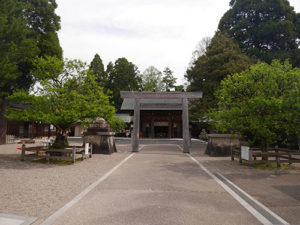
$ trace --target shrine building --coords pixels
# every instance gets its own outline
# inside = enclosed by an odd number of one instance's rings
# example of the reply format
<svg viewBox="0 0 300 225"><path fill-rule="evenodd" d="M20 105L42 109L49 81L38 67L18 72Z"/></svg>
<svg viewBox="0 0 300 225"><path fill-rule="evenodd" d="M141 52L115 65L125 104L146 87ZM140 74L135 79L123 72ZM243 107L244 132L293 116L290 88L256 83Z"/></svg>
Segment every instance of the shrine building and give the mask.
<svg viewBox="0 0 300 225"><path fill-rule="evenodd" d="M140 121L139 138L182 138L182 99L162 99L140 99ZM121 108L121 112L128 113L133 117L134 111L134 99L124 98Z"/></svg>

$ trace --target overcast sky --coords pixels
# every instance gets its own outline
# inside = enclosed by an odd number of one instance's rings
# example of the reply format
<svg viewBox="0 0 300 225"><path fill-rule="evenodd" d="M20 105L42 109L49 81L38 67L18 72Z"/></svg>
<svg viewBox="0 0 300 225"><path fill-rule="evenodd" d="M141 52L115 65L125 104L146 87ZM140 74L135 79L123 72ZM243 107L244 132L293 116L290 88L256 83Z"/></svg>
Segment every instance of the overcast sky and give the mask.
<svg viewBox="0 0 300 225"><path fill-rule="evenodd" d="M178 78L178 83L182 83L185 72L197 44L202 38L208 36L212 37L217 29L218 23L223 14L229 9L229 0L119 0L57 0L58 8L56 12L61 18L61 29L59 32L59 39L64 52L64 57L80 59L90 63L96 53L98 53L106 66L110 60L112 62L121 57L125 57L139 68L142 73L148 66L153 66L162 71L167 65L174 72L174 76ZM300 0L290 0L290 4L294 7L296 12L300 11Z"/></svg>

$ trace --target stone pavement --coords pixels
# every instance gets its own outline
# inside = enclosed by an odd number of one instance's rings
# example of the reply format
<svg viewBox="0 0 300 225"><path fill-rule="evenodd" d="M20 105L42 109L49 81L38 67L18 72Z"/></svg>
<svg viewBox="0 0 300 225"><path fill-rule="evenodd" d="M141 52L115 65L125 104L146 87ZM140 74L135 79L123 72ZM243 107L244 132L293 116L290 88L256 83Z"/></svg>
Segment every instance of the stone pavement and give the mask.
<svg viewBox="0 0 300 225"><path fill-rule="evenodd" d="M225 190L209 177L176 146L172 145L150 145L143 148L141 152L136 154L125 163L110 176L60 217L54 224L100 224L119 225L123 224L134 225L166 225L170 224L174 225L195 224L259 224L259 222L228 194Z"/></svg>
<svg viewBox="0 0 300 225"><path fill-rule="evenodd" d="M198 224L261 224L258 220L186 155L182 153L176 145L146 145L141 152L135 154L111 173L55 220L54 224L115 224L142 225L185 224L189 225ZM17 145L10 145L0 146L0 213L37 218L34 225L40 224L77 196L84 190L130 155L130 144L117 144L119 152L112 155L96 155L91 159L72 165L45 165L28 161L24 162L19 161L20 153L16 149ZM203 155L205 144L197 142L191 150L191 155L215 174L220 173L224 175L248 193L291 224L300 224L300 218L299 211L300 169L285 171L262 171L256 170L230 162L230 157L214 158Z"/></svg>

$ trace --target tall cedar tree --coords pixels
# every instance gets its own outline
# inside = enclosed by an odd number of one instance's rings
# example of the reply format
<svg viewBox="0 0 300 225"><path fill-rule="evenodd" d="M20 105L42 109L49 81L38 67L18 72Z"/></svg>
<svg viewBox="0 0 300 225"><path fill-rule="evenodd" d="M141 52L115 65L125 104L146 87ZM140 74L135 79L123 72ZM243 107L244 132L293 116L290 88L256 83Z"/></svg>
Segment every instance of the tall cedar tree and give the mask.
<svg viewBox="0 0 300 225"><path fill-rule="evenodd" d="M188 90L191 91L203 91L203 99L195 101L191 109L191 120L205 119L207 112L211 109L216 107L217 101L214 94L221 82L227 75L240 72L250 67L253 62L249 57L242 53L237 43L233 42L232 39L221 33L216 33L207 49L205 54L199 57L187 71L186 77L190 83Z"/></svg>
<svg viewBox="0 0 300 225"><path fill-rule="evenodd" d="M8 104L7 97L16 90L21 89L28 90L35 81L36 78L30 73L33 67L33 62L37 57L54 56L62 59L62 50L59 43L57 32L60 28L60 18L54 13L57 6L55 0L29 0L25 1L17 0L0 0L0 58L0 144L5 143L5 139L7 126L7 121L3 115Z"/></svg>
<svg viewBox="0 0 300 225"><path fill-rule="evenodd" d="M98 54L95 54L95 55L90 65L90 68L95 76L97 77L97 79L96 81L101 85L99 86L105 87L107 84L108 79L107 78L107 74L104 67L102 60Z"/></svg>
<svg viewBox="0 0 300 225"><path fill-rule="evenodd" d="M300 66L300 51L299 47L300 31L300 13L296 13L287 0L231 0L230 5L231 8L224 14L219 23L218 29L222 32L227 32L229 36L238 42L243 52L244 52L250 56L254 56L262 61L269 63L274 59L279 59L282 61L288 59L292 62L293 66Z"/></svg>
<svg viewBox="0 0 300 225"><path fill-rule="evenodd" d="M106 87L112 92L112 96L111 100L118 111L120 110L122 102L123 101L120 96L120 91L137 90L140 88L141 84L141 80L137 66L130 62L125 58L120 58L116 60L114 64L110 62L107 67L108 83Z"/></svg>
<svg viewBox="0 0 300 225"><path fill-rule="evenodd" d="M165 85L165 89L168 90L169 88L173 88L174 87L176 82L176 78L174 78L173 73L169 67L166 67L163 72L164 76L163 77L163 82Z"/></svg>

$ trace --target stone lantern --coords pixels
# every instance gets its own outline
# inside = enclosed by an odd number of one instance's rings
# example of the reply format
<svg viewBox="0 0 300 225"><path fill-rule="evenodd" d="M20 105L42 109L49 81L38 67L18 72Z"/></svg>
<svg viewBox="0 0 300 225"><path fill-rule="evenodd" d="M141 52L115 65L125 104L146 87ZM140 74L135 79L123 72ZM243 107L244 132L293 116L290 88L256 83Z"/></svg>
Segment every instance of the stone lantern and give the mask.
<svg viewBox="0 0 300 225"><path fill-rule="evenodd" d="M117 152L115 144L114 137L115 133L111 131L111 129L108 123L102 118L97 118L91 125L83 135L84 135L84 143L90 143L92 146L93 152L91 153L96 154L112 154L113 152Z"/></svg>

